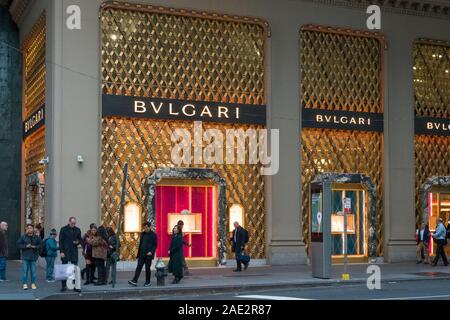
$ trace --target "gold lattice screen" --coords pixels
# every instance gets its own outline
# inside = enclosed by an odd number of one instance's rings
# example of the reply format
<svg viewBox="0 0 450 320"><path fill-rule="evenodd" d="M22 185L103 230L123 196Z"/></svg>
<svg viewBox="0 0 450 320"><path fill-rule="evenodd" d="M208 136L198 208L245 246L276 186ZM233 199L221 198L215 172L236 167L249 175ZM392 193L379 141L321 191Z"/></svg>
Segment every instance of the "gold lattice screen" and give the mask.
<svg viewBox="0 0 450 320"><path fill-rule="evenodd" d="M415 112L416 116L446 118L450 118L450 44L426 39L414 43L413 51L414 63L413 69L414 73ZM450 137L438 136L416 135L415 140L415 160L416 194L416 222L419 223L422 217L420 200L421 202L420 188L427 178L434 176L450 176Z"/></svg>
<svg viewBox="0 0 450 320"><path fill-rule="evenodd" d="M445 137L426 135L416 135L415 140L415 155L416 177L416 222L420 224L422 215L420 200L421 202L420 188L427 178L434 176L450 176L450 137Z"/></svg>
<svg viewBox="0 0 450 320"><path fill-rule="evenodd" d="M249 104L265 104L264 73L264 46L267 33L261 24L215 17L166 9L147 7L138 9L129 4L126 9L118 5L109 5L102 8L101 15L102 37L102 91L108 94L242 103ZM127 199L136 201L144 208L143 215L147 215L145 180L158 167L173 167L171 160L171 135L173 128L193 129L191 122L104 118L102 122L102 184L101 188L102 206L102 222L107 225L117 226L120 201L120 184L123 166L126 161L131 165L127 188ZM265 210L264 178L260 173L260 165L195 165L215 169L227 182L226 198L228 203L238 203L244 207L248 229L252 236L249 249L254 258L265 258ZM127 234L122 246L121 255L123 259L134 259L136 255L138 234ZM237 128L247 129L251 126L243 126L203 123L203 129L214 128L224 133L226 129ZM262 127L252 126L257 129Z"/></svg>
<svg viewBox="0 0 450 320"><path fill-rule="evenodd" d="M45 89L46 85L45 81L46 69L45 57L46 29L46 17L43 13L26 38L22 49L24 56L24 95L23 118L27 118L45 103ZM45 129L41 129L25 140L25 174L27 175L36 172L44 172L44 167L38 163L44 157L45 151Z"/></svg>
<svg viewBox="0 0 450 320"><path fill-rule="evenodd" d="M434 44L431 42L414 42L413 52L414 64L413 68L414 78L413 82L415 95L415 112L417 116L436 117L450 117L450 44L445 45L441 44Z"/></svg>
<svg viewBox="0 0 450 320"><path fill-rule="evenodd" d="M383 113L382 76L382 65L381 54L383 46L379 36L360 35L355 32L337 32L328 27L326 32L320 27L306 26L300 32L301 103L303 108L378 113ZM378 240L377 255L382 255L383 205L383 134L376 132L365 132L303 128L302 132L301 161L302 183L302 231L309 253L309 198L308 194L309 184L318 174L328 172L349 173L353 174L360 173L370 177L377 187L377 234Z"/></svg>

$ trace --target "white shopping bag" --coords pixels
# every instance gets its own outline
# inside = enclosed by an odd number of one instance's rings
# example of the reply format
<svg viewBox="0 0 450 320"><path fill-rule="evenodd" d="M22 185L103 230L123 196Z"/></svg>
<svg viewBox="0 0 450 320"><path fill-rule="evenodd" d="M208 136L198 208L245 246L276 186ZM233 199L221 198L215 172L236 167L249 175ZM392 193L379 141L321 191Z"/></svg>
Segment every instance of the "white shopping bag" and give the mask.
<svg viewBox="0 0 450 320"><path fill-rule="evenodd" d="M58 264L60 265L55 265L54 272L54 279L57 280L67 280L70 276L74 274L75 266L72 264Z"/></svg>

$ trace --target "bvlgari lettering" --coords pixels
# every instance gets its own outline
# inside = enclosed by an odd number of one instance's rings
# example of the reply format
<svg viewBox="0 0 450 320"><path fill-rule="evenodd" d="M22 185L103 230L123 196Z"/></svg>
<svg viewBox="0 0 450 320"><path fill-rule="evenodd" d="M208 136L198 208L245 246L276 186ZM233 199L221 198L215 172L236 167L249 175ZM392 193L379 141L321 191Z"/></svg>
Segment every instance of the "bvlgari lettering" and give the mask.
<svg viewBox="0 0 450 320"><path fill-rule="evenodd" d="M359 125L364 126L370 126L371 124L371 118L369 117L363 117L343 116L339 116L325 115L317 114L316 117L316 122L321 123L345 124Z"/></svg>
<svg viewBox="0 0 450 320"><path fill-rule="evenodd" d="M382 132L383 130L383 113L356 112L352 111L332 110L302 108L302 127L307 128L319 128L337 130L373 131Z"/></svg>
<svg viewBox="0 0 450 320"><path fill-rule="evenodd" d="M225 106L219 106L216 108L209 107L208 105L199 106L190 103L186 104L177 105L170 102L165 105L163 102L157 103L151 100L150 104L151 108L148 108L148 104L143 101L135 100L133 109L135 113L142 113L142 114L150 112L156 115L160 114L161 110L166 107L168 110L168 114L172 116L177 116L182 115L186 117L193 117L198 115L202 118L206 117L210 118L214 118L213 112L215 112L215 117L220 118L224 118L229 119L232 115L235 119L239 119L240 114L239 107L232 108Z"/></svg>
<svg viewBox="0 0 450 320"><path fill-rule="evenodd" d="M198 121L228 123L238 123L266 125L266 105L260 105L244 104L229 102L203 101L179 100L175 99L155 98L139 97L119 96L104 94L102 97L102 117L122 117L133 118L156 119L179 121Z"/></svg>
<svg viewBox="0 0 450 320"><path fill-rule="evenodd" d="M23 126L23 137L25 138L43 125L45 121L45 107L43 106L33 113L29 118L24 121Z"/></svg>
<svg viewBox="0 0 450 320"><path fill-rule="evenodd" d="M431 130L450 131L450 123L446 123L432 122L427 122L427 129L430 130Z"/></svg>

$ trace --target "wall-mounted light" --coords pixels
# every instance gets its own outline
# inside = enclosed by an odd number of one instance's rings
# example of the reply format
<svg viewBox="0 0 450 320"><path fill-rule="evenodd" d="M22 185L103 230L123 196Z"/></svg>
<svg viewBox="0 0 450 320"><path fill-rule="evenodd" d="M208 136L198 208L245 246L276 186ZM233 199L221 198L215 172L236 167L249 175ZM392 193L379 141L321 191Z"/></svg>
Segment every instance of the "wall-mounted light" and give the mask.
<svg viewBox="0 0 450 320"><path fill-rule="evenodd" d="M80 165L81 164L84 162L84 159L82 155L77 155L77 161Z"/></svg>
<svg viewBox="0 0 450 320"><path fill-rule="evenodd" d="M237 204L233 204L229 209L229 232L231 232L235 229L233 224L237 221L240 225L240 226L244 227L244 222L245 224L244 217L244 209L241 205Z"/></svg>
<svg viewBox="0 0 450 320"><path fill-rule="evenodd" d="M49 162L50 161L48 155L47 157L40 160L39 163L41 165L47 165Z"/></svg>
<svg viewBox="0 0 450 320"><path fill-rule="evenodd" d="M141 210L140 206L136 203L132 202L130 202L125 205L124 210L124 232L126 233L130 233L141 232Z"/></svg>

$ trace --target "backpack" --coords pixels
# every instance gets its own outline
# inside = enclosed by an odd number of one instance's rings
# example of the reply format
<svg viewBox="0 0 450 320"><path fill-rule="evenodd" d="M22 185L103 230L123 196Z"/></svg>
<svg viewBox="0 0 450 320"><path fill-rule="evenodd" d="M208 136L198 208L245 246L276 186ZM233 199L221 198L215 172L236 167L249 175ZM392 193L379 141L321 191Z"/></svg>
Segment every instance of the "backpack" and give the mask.
<svg viewBox="0 0 450 320"><path fill-rule="evenodd" d="M243 229L244 237L244 243L248 243L249 239L249 234L247 230L245 229Z"/></svg>
<svg viewBox="0 0 450 320"><path fill-rule="evenodd" d="M47 251L47 242L48 238L44 240L41 246L40 252L39 253L40 257L47 257L48 252Z"/></svg>

